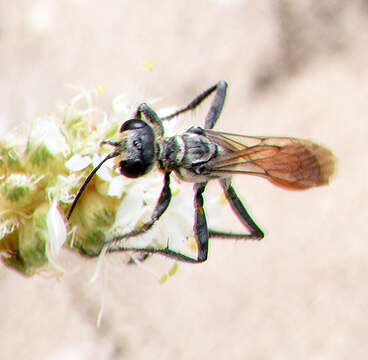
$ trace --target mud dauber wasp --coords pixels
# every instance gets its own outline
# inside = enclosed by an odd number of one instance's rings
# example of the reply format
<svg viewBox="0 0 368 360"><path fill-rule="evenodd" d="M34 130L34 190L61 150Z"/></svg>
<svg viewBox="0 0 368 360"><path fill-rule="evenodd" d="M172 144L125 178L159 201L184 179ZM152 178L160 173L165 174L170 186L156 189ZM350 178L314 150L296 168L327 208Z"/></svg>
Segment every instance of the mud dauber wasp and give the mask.
<svg viewBox="0 0 368 360"><path fill-rule="evenodd" d="M69 219L80 197L93 176L107 160L117 157L119 172L129 178L136 178L145 175L157 164L164 176L164 181L161 193L150 219L139 227L127 233L116 236L107 243L107 251L133 251L147 253L160 253L178 260L197 263L207 260L209 238L214 237L237 239L262 239L265 235L253 220L231 184L231 176L235 174L243 174L260 176L285 189L304 189L327 184L334 170L334 156L330 151L310 141L287 137L257 137L214 131L213 129L222 111L226 95L227 84L223 80L203 92L185 107L169 115L160 118L154 110L144 102L138 106L133 118L121 124L119 141L105 140L101 143L115 147L114 151L107 155L93 170L87 178L75 198L68 215ZM194 222L194 232L198 247L198 257L194 258L171 250L168 244L164 249L127 247L123 244L125 239L137 236L149 230L167 209L171 200L170 177L172 172L185 181L193 182L195 215ZM203 193L208 182L216 178L222 187L227 200L240 221L250 233L232 233L208 229L203 204ZM195 108L212 93L216 93L205 120L204 127L191 127L181 135L165 137L163 122Z"/></svg>

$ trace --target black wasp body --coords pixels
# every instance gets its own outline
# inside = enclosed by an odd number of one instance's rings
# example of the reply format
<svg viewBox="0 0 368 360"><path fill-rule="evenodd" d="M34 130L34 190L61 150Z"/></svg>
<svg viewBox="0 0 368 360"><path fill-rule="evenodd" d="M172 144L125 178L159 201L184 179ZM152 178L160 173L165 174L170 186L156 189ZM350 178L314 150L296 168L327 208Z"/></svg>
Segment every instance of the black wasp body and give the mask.
<svg viewBox="0 0 368 360"><path fill-rule="evenodd" d="M165 172L169 172L174 171L183 181L198 182L208 181L212 174L205 171L205 164L215 157L221 152L218 145L212 141L206 134L204 129L197 127L193 127L187 130L184 134L160 139L156 139L153 129L145 121L139 120L130 120L125 123L122 131L124 140L118 146L122 152L124 151L124 160L119 161L119 168L122 175L133 178L141 176L149 172L157 161L161 170ZM134 129L129 128L131 124L134 124ZM128 130L126 125L129 125ZM144 104L143 107L148 106Z"/></svg>
<svg viewBox="0 0 368 360"><path fill-rule="evenodd" d="M206 134L205 130L199 127L192 127L183 134L164 139L160 145L160 150L158 154L158 160L162 169L165 171L175 171L176 173L182 180L192 182L204 182L214 178L219 178L219 175L211 174L211 172L206 169L206 165L219 154L222 152L218 144L212 141Z"/></svg>
<svg viewBox="0 0 368 360"><path fill-rule="evenodd" d="M227 85L226 81L221 81L199 95L185 107L167 116L160 118L154 110L143 102L135 112L134 118L123 123L121 127L119 140L106 140L102 143L112 145L115 149L92 171L79 191L68 214L69 219L81 195L92 178L106 160L117 157L120 173L126 177L135 178L145 175L157 165L164 174L164 184L155 208L149 220L132 231L116 236L106 244L108 251L139 251L145 253L160 253L179 260L196 263L206 261L208 253L208 241L210 237L217 237L237 239L260 239L264 236L262 231L253 220L231 184L231 175L236 174L248 174L261 176L282 187L292 189L304 189L314 186L327 184L334 167L334 158L330 151L309 141L285 137L255 137L212 131L220 115L225 101ZM198 254L195 258L170 250L169 243L165 249L129 247L125 245L125 239L137 236L149 230L165 211L171 201L170 176L173 171L183 180L194 183L194 233L198 246ZM203 204L203 193L208 181L218 178L228 202L242 224L248 229L248 233L232 233L208 229ZM163 122L187 111L192 110L212 93L216 94L206 118L204 127L191 127L184 134L168 137L164 136Z"/></svg>

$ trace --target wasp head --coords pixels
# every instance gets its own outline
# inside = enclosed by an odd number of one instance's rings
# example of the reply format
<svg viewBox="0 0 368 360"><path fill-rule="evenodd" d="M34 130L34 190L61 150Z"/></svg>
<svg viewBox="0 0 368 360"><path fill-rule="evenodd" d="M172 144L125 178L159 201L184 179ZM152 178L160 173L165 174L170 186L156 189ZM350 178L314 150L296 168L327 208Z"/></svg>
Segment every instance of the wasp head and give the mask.
<svg viewBox="0 0 368 360"><path fill-rule="evenodd" d="M125 176L131 178L136 178L144 175L152 169L155 161L155 136L153 128L143 120L136 119L132 119L123 123L120 130L122 140L119 144L121 155L120 160L118 157L118 165L120 173Z"/></svg>

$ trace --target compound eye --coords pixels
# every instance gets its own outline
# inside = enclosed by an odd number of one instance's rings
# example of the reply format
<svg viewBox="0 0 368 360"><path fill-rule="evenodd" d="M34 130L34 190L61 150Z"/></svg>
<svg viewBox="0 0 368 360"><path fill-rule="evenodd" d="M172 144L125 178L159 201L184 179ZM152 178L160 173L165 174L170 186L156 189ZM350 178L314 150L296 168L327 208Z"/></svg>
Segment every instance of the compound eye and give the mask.
<svg viewBox="0 0 368 360"><path fill-rule="evenodd" d="M148 126L144 121L137 119L130 119L132 120L128 120L121 125L120 132L126 131L129 130L135 130L143 128L147 126Z"/></svg>
<svg viewBox="0 0 368 360"><path fill-rule="evenodd" d="M125 176L129 178L136 178L141 176L147 173L148 169L149 171L152 166L153 165L150 163L145 163L144 161L138 160L124 160L119 162L120 173Z"/></svg>

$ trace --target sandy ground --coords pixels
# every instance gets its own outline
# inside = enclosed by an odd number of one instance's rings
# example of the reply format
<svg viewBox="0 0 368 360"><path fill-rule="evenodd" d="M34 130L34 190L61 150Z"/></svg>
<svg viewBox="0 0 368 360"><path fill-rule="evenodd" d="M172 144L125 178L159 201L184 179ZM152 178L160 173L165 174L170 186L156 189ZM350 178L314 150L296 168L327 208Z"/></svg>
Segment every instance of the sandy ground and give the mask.
<svg viewBox="0 0 368 360"><path fill-rule="evenodd" d="M101 83L105 88L107 109L113 96L124 93L133 103L161 97L160 106L184 105L201 91L223 78L230 84L226 107L218 125L218 129L256 135L283 135L310 138L333 149L339 161L338 173L330 186L299 193L279 189L260 179L243 177L234 179L238 190L267 236L261 243L212 241L208 262L201 265L181 265L178 274L163 285L141 268L124 265L119 254L111 256L103 291L101 283L88 284L97 263L65 250L64 255L73 270L59 280L37 276L28 279L2 266L0 284L2 314L0 324L0 359L7 359L214 359L366 359L368 352L368 334L366 274L368 269L367 252L367 162L365 153L368 134L368 2L363 0L309 1L298 2L263 0L255 2L238 0L137 1L115 0L98 1L2 0L0 4L0 130L3 135L13 126L29 122L36 116L51 112L74 94L66 85L74 84L88 88ZM103 292L105 296L105 310L100 329L95 325ZM167 259L156 257L145 263L156 270L167 264ZM144 60L156 64L153 72L141 70ZM201 124L203 112L199 112L189 120Z"/></svg>

